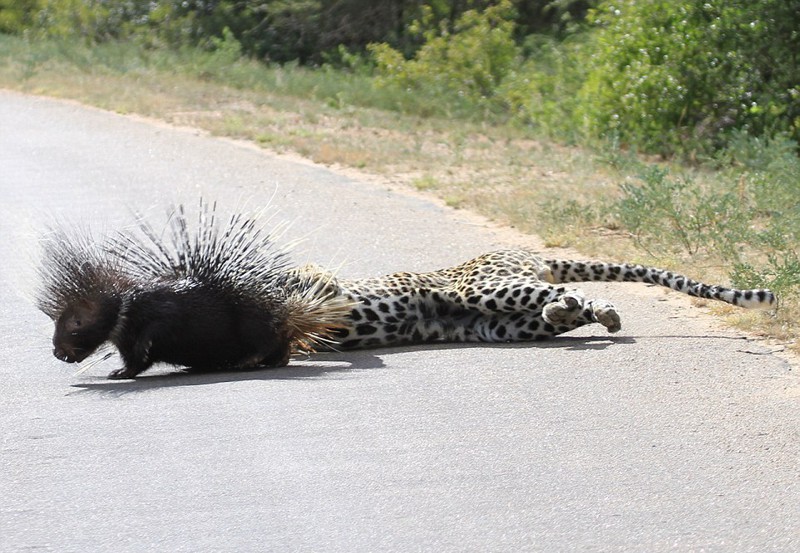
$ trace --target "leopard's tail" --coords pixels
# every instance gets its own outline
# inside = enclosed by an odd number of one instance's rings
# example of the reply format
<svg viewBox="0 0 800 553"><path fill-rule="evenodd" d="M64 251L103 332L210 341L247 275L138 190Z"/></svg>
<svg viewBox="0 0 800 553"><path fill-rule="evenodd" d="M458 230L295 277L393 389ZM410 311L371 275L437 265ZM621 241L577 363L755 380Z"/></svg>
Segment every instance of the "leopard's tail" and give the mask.
<svg viewBox="0 0 800 553"><path fill-rule="evenodd" d="M550 267L554 284L572 282L605 281L642 282L663 286L693 296L721 301L744 308L759 309L769 309L775 307L777 299L774 293L766 289L739 290L716 285L711 285L693 280L684 275L657 268L631 264L620 264L600 262L588 262L548 259L543 262Z"/></svg>

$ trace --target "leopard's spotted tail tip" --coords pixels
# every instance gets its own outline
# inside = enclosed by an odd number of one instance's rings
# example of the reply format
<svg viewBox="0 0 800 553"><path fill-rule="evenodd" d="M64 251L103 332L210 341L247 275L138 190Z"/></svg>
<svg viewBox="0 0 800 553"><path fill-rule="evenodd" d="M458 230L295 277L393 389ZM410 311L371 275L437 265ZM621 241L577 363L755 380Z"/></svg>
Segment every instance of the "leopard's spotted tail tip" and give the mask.
<svg viewBox="0 0 800 553"><path fill-rule="evenodd" d="M771 291L767 289L755 289L751 290L746 290L736 291L730 303L744 308L751 309L771 310L777 307L778 299L776 295Z"/></svg>

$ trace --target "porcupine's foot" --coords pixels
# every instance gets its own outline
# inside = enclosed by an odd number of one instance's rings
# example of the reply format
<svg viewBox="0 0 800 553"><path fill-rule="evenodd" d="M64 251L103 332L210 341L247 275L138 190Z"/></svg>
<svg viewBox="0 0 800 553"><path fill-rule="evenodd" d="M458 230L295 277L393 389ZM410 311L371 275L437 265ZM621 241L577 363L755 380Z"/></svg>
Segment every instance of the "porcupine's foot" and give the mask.
<svg viewBox="0 0 800 553"><path fill-rule="evenodd" d="M590 301L593 318L596 321L606 327L609 333L615 333L621 330L621 322L620 317L613 304L606 300L599 299Z"/></svg>
<svg viewBox="0 0 800 553"><path fill-rule="evenodd" d="M107 377L109 379L133 379L140 373L137 371L123 367L124 368L117 369L111 372Z"/></svg>
<svg viewBox="0 0 800 553"><path fill-rule="evenodd" d="M582 312L584 308L585 299L582 293L576 290L572 290L561 296L558 301L550 303L544 306L542 316L545 321L555 326L571 324Z"/></svg>

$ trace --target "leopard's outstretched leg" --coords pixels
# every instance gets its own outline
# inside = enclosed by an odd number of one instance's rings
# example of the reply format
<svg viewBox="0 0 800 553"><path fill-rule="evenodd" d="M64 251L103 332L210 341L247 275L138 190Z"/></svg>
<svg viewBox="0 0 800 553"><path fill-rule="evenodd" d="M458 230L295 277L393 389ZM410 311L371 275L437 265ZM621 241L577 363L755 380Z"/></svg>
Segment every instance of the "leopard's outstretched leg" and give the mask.
<svg viewBox="0 0 800 553"><path fill-rule="evenodd" d="M621 330L621 318L615 306L607 300L601 299L585 300L580 310L569 322L563 321L556 324L551 323L550 327L554 327L550 336L554 336L559 335L589 324L598 323L605 327L609 333L615 333ZM555 310L556 313L561 313L560 302L556 302L545 307L543 316L546 320L548 312Z"/></svg>
<svg viewBox="0 0 800 553"><path fill-rule="evenodd" d="M454 306L480 312L489 315L521 312L540 313L545 305L559 301L568 294L577 300L577 304L582 305L583 300L578 298L581 292L562 286L556 286L536 280L528 280L515 276L511 276L468 283L459 283L440 294L434 292L431 296L435 302L445 301ZM571 300L566 300L562 306L565 311L570 311L576 307ZM554 313L554 317L562 316Z"/></svg>
<svg viewBox="0 0 800 553"><path fill-rule="evenodd" d="M465 310L457 314L430 318L410 318L403 322L363 321L349 329L342 329L338 347L345 349L440 341L451 342L523 342L545 340L589 324L599 323L613 333L621 330L620 317L612 304L604 300L586 300L579 291L569 291L537 312L521 311L510 313L501 312L489 313Z"/></svg>
<svg viewBox="0 0 800 553"><path fill-rule="evenodd" d="M606 327L609 333L615 333L621 330L621 322L619 314L613 304L606 300L598 299L589 301L586 309L584 313L584 317L592 319L592 322L597 322Z"/></svg>
<svg viewBox="0 0 800 553"><path fill-rule="evenodd" d="M609 333L615 333L621 330L621 321L618 311L612 303L604 299L585 300L580 292L575 291L564 295L559 301L546 305L542 314L542 325L531 324L539 328L535 339L545 339L563 334L589 324L598 323L605 327ZM583 302L579 304L575 303L577 298L582 298Z"/></svg>
<svg viewBox="0 0 800 553"><path fill-rule="evenodd" d="M585 300L580 292L570 291L538 312L495 313L491 314L475 313L468 320L462 320L450 326L454 332L446 337L451 341L482 342L521 342L545 340L571 331L588 324L599 323L613 333L621 329L619 314L611 303L605 300Z"/></svg>
<svg viewBox="0 0 800 553"><path fill-rule="evenodd" d="M555 326L566 325L573 323L576 319L584 310L585 299L581 291L576 290L572 290L565 293L555 301L548 303L543 307L542 316L545 322Z"/></svg>

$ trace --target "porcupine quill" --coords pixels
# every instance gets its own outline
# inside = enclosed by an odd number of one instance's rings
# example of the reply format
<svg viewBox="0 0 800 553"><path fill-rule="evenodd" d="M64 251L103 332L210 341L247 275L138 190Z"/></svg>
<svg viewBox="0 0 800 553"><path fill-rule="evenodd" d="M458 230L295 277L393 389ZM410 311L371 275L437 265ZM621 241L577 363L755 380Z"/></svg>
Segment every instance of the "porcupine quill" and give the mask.
<svg viewBox="0 0 800 553"><path fill-rule="evenodd" d="M132 378L159 361L200 370L234 370L287 365L291 353L312 351L319 346L334 344L333 336L351 309L349 301L331 295L327 289L329 277L323 273L292 276L288 252L275 244L274 233L267 232L254 218L235 213L224 225L217 222L216 205L201 202L199 217L193 232L183 205L172 209L163 237L139 215L135 227L98 243L89 233L55 230L45 238L44 253L39 272L41 284L37 295L37 306L55 322L53 355L66 362L81 362L108 341L119 351L124 366L110 374L109 378Z"/></svg>

